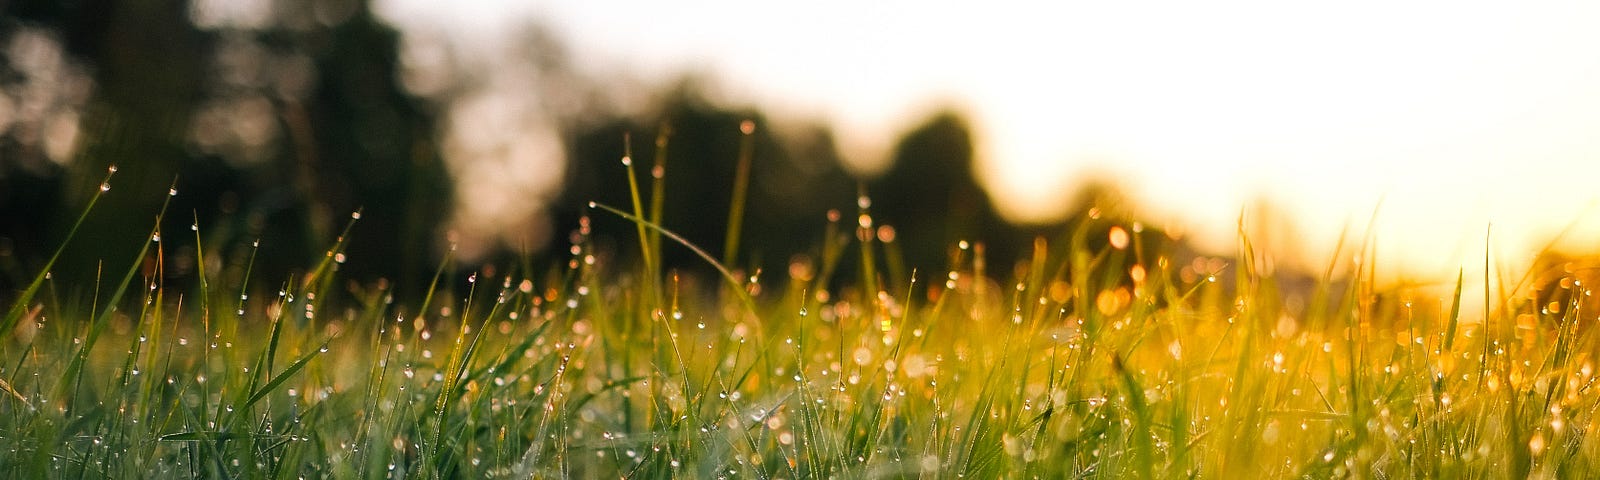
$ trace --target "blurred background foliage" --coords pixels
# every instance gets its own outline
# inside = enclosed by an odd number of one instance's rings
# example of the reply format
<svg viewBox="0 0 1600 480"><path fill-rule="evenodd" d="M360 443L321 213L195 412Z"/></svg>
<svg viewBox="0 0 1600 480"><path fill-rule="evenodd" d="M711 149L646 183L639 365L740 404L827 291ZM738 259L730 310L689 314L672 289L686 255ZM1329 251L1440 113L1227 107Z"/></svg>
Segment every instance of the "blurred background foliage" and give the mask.
<svg viewBox="0 0 1600 480"><path fill-rule="evenodd" d="M317 259L359 209L343 271L358 282L388 282L403 292L419 292L450 245L457 245L462 270L517 263L532 266L564 262L564 244L591 200L624 208L630 203L622 157L628 147L647 187L659 148L664 147L665 225L710 252L721 252L745 122L752 122L752 172L738 268L776 272L817 260L828 221L841 222L842 231L893 240L897 270L943 271L958 240L986 242L985 258L997 277L1030 255L1034 237L1060 238L1090 219L1090 247L1105 248L1105 231L1137 220L1113 182L1090 182L1079 196L1078 216L1050 225L1015 225L1002 218L975 176L971 128L959 108L937 109L900 138L887 159L848 159L822 122L769 117L757 107L716 101L714 82L692 72L674 80L633 81L576 69L560 39L533 23L509 51L488 60L427 31L399 32L376 17L366 0L273 0L241 13L238 2L167 0L25 0L0 7L0 289L8 296L42 265L109 166L119 167L105 207L92 216L54 271L59 279L92 280L100 268L120 268L132 259L173 181L178 189L161 228L168 281L192 281L201 269L237 285L255 240L260 240L252 277L288 281ZM631 242L632 227L613 217L592 220L610 242ZM666 267L693 271L705 268L684 249L667 247ZM873 229L857 232L860 193L868 195ZM1156 228L1141 228L1145 245L1175 240ZM198 259L192 225L198 225L206 259ZM857 165L886 165L874 172ZM624 257L635 250L610 248Z"/></svg>

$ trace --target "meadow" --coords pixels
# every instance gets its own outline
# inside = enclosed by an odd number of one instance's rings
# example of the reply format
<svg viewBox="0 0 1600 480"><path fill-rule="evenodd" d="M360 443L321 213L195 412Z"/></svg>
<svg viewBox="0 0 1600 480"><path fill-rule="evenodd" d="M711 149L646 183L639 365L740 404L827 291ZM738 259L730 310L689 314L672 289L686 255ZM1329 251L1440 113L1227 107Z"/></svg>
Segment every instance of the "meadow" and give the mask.
<svg viewBox="0 0 1600 480"><path fill-rule="evenodd" d="M1237 252L1225 258L1179 258L1140 244L1137 226L1099 217L1063 237L1036 239L1032 257L1014 271L992 271L977 240L950 246L949 269L886 273L898 240L875 234L868 197L853 211L817 221L816 248L781 272L743 272L734 252L706 253L662 226L660 194L647 196L629 164L630 206L591 205L590 216L630 222L637 230L622 253L597 248L586 217L552 269L511 266L465 274L448 256L422 298L398 298L385 282L355 282L340 276L347 237L330 239L325 256L293 280L253 278L249 261L206 270L192 287L165 285L162 236L192 235L209 263L202 230L161 232L159 215L138 258L107 259L102 280L92 285L59 285L45 266L5 309L0 357L0 476L15 478L170 477L320 478L1397 478L1584 478L1600 474L1596 418L1594 303L1578 275L1557 280L1568 294L1548 303L1529 296L1532 274L1465 270L1453 284L1431 289L1379 284L1367 240L1351 238L1310 289L1290 288L1261 266L1264 257L1242 233ZM680 272L658 264L667 249L688 249L704 260L706 275ZM1500 287L1464 299L1461 285L1477 277ZM92 200L79 216L116 214ZM739 200L727 234L737 250ZM91 291L81 302L63 291Z"/></svg>

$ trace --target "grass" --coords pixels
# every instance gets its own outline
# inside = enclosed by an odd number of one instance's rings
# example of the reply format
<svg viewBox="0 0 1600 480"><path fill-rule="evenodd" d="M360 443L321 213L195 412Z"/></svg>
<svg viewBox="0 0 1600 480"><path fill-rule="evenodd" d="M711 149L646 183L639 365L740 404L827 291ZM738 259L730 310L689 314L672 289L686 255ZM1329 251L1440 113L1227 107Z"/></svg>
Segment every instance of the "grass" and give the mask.
<svg viewBox="0 0 1600 480"><path fill-rule="evenodd" d="M0 370L0 475L9 477L494 478L1026 478L1315 477L1579 478L1600 475L1600 436L1596 436L1594 305L1579 281L1570 304L1534 305L1523 293L1486 294L1478 318L1463 314L1462 272L1451 295L1373 283L1374 253L1357 246L1358 264L1332 266L1303 302L1255 266L1262 257L1242 234L1236 263L1184 283L1182 272L1219 262L1189 262L1125 242L1091 251L1085 228L1035 242L1035 254L1013 279L991 280L978 243L952 246L949 270L914 272L898 285L881 278L898 250L836 217L820 225L818 247L774 281L737 268L739 187L723 260L661 227L662 159L656 159L649 198L627 162L633 212L594 204L592 214L619 216L636 225L642 265L615 264L583 232L561 268L454 277L446 259L424 299L394 299L385 284L351 285L338 270L347 253L342 235L304 276L280 283L254 278L232 285L210 275L190 289L164 285L158 228L137 259L106 259L112 283L97 282L88 301L63 301L54 293L83 285L57 285L44 269L7 311ZM720 285L701 289L654 261L665 248L690 248L718 273ZM862 197L859 224L870 225L870 201ZM834 277L840 270L860 273L848 282Z"/></svg>

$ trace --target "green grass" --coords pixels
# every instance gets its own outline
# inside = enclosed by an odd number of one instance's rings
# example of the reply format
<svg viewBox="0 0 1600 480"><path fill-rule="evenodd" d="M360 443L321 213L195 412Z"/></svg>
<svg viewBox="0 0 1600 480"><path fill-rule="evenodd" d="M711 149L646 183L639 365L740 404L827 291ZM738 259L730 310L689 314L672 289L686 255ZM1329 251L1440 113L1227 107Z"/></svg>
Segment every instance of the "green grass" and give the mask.
<svg viewBox="0 0 1600 480"><path fill-rule="evenodd" d="M338 270L347 253L342 235L304 276L280 283L256 277L235 285L210 276L192 288L168 288L161 280L162 243L152 240L138 258L106 259L106 282L59 286L43 271L7 312L0 367L0 477L489 478L842 478L1311 477L1584 478L1600 474L1600 436L1596 436L1594 305L1578 294L1571 305L1533 305L1519 294L1485 295L1483 314L1462 314L1464 274L1443 291L1376 285L1371 269L1330 264L1324 281L1302 301L1255 267L1261 255L1242 237L1236 263L1182 282L1185 261L1134 246L1092 252L1085 245L1086 229L1035 242L1035 254L1016 278L992 280L982 268L980 244L951 246L951 269L918 271L900 285L880 277L897 250L841 222L819 222L817 249L784 273L740 271L735 228L722 260L662 228L659 167L648 198L628 165L633 212L596 204L591 212L634 222L643 265L612 264L585 235L561 268L452 278L448 259L424 299L393 298L385 285L351 285ZM714 287L697 287L655 261L669 248L692 248L720 278ZM94 292L86 302L62 301L54 294L72 287ZM861 277L843 283L832 277L847 261ZM1145 274L1130 285L1118 282L1136 264ZM1372 251L1356 248L1362 266L1374 264Z"/></svg>

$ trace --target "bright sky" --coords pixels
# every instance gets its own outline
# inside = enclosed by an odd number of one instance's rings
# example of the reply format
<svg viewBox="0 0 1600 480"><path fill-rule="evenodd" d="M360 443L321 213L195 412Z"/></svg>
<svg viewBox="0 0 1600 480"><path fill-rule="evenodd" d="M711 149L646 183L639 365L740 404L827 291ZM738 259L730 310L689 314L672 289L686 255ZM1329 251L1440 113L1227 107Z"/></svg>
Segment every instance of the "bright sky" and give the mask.
<svg viewBox="0 0 1600 480"><path fill-rule="evenodd" d="M1268 199L1298 228L1300 245L1315 257L1326 256L1346 225L1360 233L1378 202L1379 255L1391 264L1421 274L1453 273L1458 264L1481 265L1483 230L1494 223L1497 252L1514 263L1568 223L1584 221L1587 245L1600 246L1600 188L1600 27L1600 2L1408 2L1356 0L1324 3L1226 0L1207 2L1039 2L844 1L778 2L711 0L656 2L601 0L535 3L489 0L461 4L423 0L380 0L380 11L401 25L444 24L468 41L492 44L525 19L541 18L563 37L588 69L664 79L690 69L715 73L727 99L752 103L781 115L830 121L850 154L869 163L933 107L953 104L973 115L990 187L1005 210L1019 218L1040 219L1062 214L1076 179L1096 171L1118 176L1154 217L1176 223L1213 248L1231 247L1240 210L1255 199Z"/></svg>

